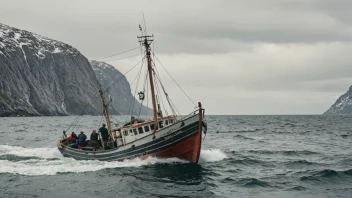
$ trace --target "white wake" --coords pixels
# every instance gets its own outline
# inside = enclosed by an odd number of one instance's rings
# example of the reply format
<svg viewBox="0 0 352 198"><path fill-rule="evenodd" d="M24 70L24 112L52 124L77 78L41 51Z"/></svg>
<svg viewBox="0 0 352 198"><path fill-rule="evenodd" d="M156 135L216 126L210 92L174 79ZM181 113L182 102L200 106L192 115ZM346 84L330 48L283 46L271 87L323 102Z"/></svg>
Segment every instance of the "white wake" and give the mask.
<svg viewBox="0 0 352 198"><path fill-rule="evenodd" d="M69 172L76 173L94 171L110 168L127 167L137 167L158 164L187 163L187 161L176 158L162 158L150 157L144 160L138 158L121 162L116 161L112 162L108 162L95 160L77 160L70 158L63 157L57 148L27 148L16 146L0 145L0 173L9 173L33 176L42 175L54 175L58 173L67 173ZM201 150L200 161L207 162L211 162L223 160L228 157L223 152L218 149L208 149L206 150ZM18 160L8 159L18 157ZM21 157L25 157L22 160Z"/></svg>
<svg viewBox="0 0 352 198"><path fill-rule="evenodd" d="M77 173L82 172L97 171L102 169L122 167L137 167L156 164L187 163L186 161L176 158L167 158L169 159L162 158L150 157L144 160L138 158L121 162L116 161L112 162L107 162L95 160L77 160L70 158L63 157L57 148L27 148L15 146L0 145L0 157L6 155L12 155L20 157L34 157L34 159L28 159L13 161L5 159L0 159L0 173L8 173L26 175L34 176L35 175L54 175L58 173L65 173L70 172Z"/></svg>

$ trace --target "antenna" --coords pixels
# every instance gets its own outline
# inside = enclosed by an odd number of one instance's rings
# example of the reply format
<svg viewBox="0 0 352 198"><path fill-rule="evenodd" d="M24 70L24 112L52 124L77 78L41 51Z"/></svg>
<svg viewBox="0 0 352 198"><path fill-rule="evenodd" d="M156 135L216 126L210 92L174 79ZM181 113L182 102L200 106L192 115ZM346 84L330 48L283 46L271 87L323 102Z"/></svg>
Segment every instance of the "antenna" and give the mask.
<svg viewBox="0 0 352 198"><path fill-rule="evenodd" d="M147 31L145 19L144 14L144 12L142 12L143 16L143 21L144 25L145 35L147 35Z"/></svg>

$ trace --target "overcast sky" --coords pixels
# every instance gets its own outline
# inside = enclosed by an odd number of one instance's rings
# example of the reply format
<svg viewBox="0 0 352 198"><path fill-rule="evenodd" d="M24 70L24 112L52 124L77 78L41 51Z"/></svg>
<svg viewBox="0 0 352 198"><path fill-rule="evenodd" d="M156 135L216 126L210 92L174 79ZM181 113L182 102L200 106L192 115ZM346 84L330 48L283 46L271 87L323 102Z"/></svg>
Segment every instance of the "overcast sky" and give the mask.
<svg viewBox="0 0 352 198"><path fill-rule="evenodd" d="M195 102L201 101L208 114L320 114L327 110L341 94L345 92L352 83L352 0L346 0L224 0L172 1L162 0L158 1L76 0L42 0L28 1L10 0L6 1L0 0L0 22L18 28L34 32L72 45L89 59L96 59L140 46L136 37L140 33L138 28L144 11L148 33L155 35L154 51L157 57L185 91ZM193 111L193 106L160 67L162 79L171 98L182 113ZM136 57L106 62L113 65L123 73L139 61L140 57ZM138 49L113 58L122 58L139 54ZM133 71L126 76L131 83L137 71Z"/></svg>

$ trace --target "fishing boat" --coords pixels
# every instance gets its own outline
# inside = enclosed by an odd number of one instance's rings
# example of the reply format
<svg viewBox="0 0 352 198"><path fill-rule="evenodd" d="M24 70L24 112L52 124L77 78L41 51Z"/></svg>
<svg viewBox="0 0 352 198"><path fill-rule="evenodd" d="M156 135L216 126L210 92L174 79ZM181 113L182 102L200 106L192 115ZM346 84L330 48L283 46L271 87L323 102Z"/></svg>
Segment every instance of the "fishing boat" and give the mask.
<svg viewBox="0 0 352 198"><path fill-rule="evenodd" d="M109 107L109 102L104 96L104 92L102 88L99 89L99 94L102 104L102 111L106 121L109 137L107 141L100 138L98 148L91 147L88 139L87 146L79 148L73 148L71 143L67 137L65 130L64 135L57 143L59 151L66 157L70 157L79 160L123 161L123 160L136 158L145 159L150 156L162 158L179 158L194 163L198 163L201 149L202 139L202 132L206 133L207 126L204 114L205 111L200 101L188 115L179 116L175 113L173 103L171 103L163 85L161 84L162 90L164 91L165 97L173 113L170 115L164 115L160 109L160 103L155 88L155 82L160 79L156 70L154 61L152 55L151 43L152 43L155 35L149 35L142 31L141 25L139 27L143 36L137 36L145 62L146 79L148 79L150 88L153 114L150 119L143 119L131 117L131 120L121 126L113 128L110 120ZM144 99L144 92L140 91L139 96L140 101Z"/></svg>

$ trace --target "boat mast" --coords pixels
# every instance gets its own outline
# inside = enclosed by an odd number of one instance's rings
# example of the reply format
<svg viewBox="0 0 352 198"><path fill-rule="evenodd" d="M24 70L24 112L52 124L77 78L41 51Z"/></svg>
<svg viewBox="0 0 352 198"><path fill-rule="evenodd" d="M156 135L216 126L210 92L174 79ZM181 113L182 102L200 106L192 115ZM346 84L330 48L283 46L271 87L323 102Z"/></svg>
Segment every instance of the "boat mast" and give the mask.
<svg viewBox="0 0 352 198"><path fill-rule="evenodd" d="M100 87L99 92L102 100L103 106L103 113L105 117L107 123L109 135L114 141L114 138L111 134L112 129L110 120L110 116L108 110L108 106L105 102L103 92L100 84Z"/></svg>
<svg viewBox="0 0 352 198"><path fill-rule="evenodd" d="M149 76L150 83L151 89L152 100L153 108L153 112L155 124L154 129L154 139L155 137L155 133L157 129L158 125L157 109L156 105L155 92L154 88L153 77L152 72L153 72L151 56L151 50L150 45L153 40L153 35L151 36L145 35L147 36L137 36L137 39L138 37L140 43L145 47L145 49L147 60L147 64Z"/></svg>

